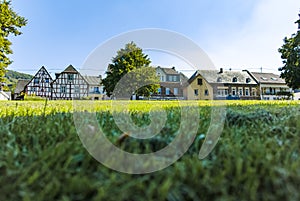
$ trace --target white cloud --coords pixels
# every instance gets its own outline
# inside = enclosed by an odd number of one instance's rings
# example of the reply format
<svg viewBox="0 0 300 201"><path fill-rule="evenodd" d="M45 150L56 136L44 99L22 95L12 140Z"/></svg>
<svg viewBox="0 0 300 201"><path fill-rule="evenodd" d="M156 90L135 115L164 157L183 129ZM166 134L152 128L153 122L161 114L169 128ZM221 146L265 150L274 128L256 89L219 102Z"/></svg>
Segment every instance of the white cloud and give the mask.
<svg viewBox="0 0 300 201"><path fill-rule="evenodd" d="M285 36L289 36L297 31L297 25L293 23L297 20L300 6L299 0L288 0L284 1L278 0L264 0L258 2L252 13L252 17L239 29L232 30L231 33L221 38L217 38L211 39L214 41L207 52L217 67L220 67L236 69L249 69L252 71L257 71L260 69L253 69L263 67L264 71L272 71L278 73L277 69L282 65L282 61L278 52L278 48L280 48L283 43L283 39Z"/></svg>

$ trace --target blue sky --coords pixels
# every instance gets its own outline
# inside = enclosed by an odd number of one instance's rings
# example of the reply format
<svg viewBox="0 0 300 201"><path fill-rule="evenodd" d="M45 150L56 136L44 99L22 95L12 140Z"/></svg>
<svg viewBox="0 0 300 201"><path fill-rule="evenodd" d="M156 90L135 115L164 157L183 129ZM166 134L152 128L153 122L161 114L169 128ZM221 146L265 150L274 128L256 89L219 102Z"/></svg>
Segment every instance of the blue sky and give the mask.
<svg viewBox="0 0 300 201"><path fill-rule="evenodd" d="M60 72L70 64L80 69L88 56L97 46L119 34L133 30L147 28L159 28L174 31L184 35L193 41L207 53L217 68L222 67L226 69L240 70L246 68L252 71L259 71L260 66L265 71L277 72L278 67L282 65L280 55L277 50L282 44L282 40L285 36L289 36L297 31L297 27L294 23L298 18L300 4L299 0L218 0L214 1L208 0L194 0L180 1L163 0L141 1L133 0L123 1L119 0L105 1L99 0L81 1L77 0L67 1L50 0L46 1L36 0L15 0L11 3L15 11L28 19L28 25L22 29L23 35L12 38L14 54L10 57L15 61L8 69L34 74L41 66L45 66L51 73ZM173 66L184 65L176 59L161 56L152 58L153 65Z"/></svg>

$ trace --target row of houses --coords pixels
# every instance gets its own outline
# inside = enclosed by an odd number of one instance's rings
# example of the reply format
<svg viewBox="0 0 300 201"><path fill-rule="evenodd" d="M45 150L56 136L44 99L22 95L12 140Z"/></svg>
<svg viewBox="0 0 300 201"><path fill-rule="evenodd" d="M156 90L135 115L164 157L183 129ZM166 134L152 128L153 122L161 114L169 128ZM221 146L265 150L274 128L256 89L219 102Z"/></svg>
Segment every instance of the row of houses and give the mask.
<svg viewBox="0 0 300 201"><path fill-rule="evenodd" d="M84 76L79 73L71 64L65 70L60 73L55 73L55 78L54 80L44 66L40 68L31 80L19 80L16 86L14 95L14 99L22 99L26 93L29 96L36 96L43 97L48 99L57 100L69 100L76 99L89 98L94 100L98 100L103 97L102 88L100 84L101 80L101 76Z"/></svg>
<svg viewBox="0 0 300 201"><path fill-rule="evenodd" d="M151 95L151 99L162 100L180 99L185 100L204 100L227 99L235 99L250 100L254 99L271 100L286 98L291 90L286 84L284 80L277 75L272 73L266 73L250 72L246 70L240 71L225 71L221 68L220 70L198 70L189 78L182 73L177 71L175 67L169 68L165 68L158 66L156 69L156 73L160 80L160 87L157 91ZM104 99L103 86L101 86L101 76L82 76L71 64L64 71L55 74L55 79L52 78L44 66L42 67L31 80L19 80L15 92L14 99L20 99L25 94L43 97L54 100L66 100L87 98L95 100Z"/></svg>
<svg viewBox="0 0 300 201"><path fill-rule="evenodd" d="M234 99L251 100L255 99L262 100L273 100L285 98L288 98L288 96L292 91L286 84L284 80L278 75L271 73L267 73L249 72L248 70L238 71L225 71L221 68L220 70L199 70L195 72L188 82L190 86L187 91L187 99L192 100L201 100L224 99Z"/></svg>
<svg viewBox="0 0 300 201"><path fill-rule="evenodd" d="M278 75L271 73L267 73L249 72L248 70L238 71L225 71L221 68L218 70L197 70L189 79L183 74L175 70L175 68L165 68L157 67L156 72L160 79L160 87L157 94L153 94L151 98L162 99L170 99L201 100L239 99L244 100L273 100L287 98L292 91L286 84L284 80Z"/></svg>

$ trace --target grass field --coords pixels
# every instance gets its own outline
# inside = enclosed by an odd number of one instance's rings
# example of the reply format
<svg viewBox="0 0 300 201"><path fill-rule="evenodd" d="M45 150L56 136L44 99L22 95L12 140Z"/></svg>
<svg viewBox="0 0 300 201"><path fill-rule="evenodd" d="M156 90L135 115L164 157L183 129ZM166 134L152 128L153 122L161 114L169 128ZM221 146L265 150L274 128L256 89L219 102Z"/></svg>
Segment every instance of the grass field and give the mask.
<svg viewBox="0 0 300 201"><path fill-rule="evenodd" d="M206 101L193 102L159 101L131 101L128 107L124 107L126 102L99 101L95 102L83 101L77 104L74 109L72 101L57 101L7 102L1 101L0 106L0 200L102 200L223 200L300 200L300 136L300 101L226 101L222 103L226 106L226 117L223 131L219 141L211 153L204 160L199 160L198 154L211 120L212 107L217 107L214 102ZM73 119L73 109L88 112L96 112L97 120L110 141L116 145L122 132L117 126L113 117L113 113L129 113L133 121L140 126L148 125L151 121L148 111L166 111L167 120L159 135L152 139L140 140L127 137L119 148L134 153L146 153L159 150L169 144L174 138L180 123L180 108L187 106L198 107L200 122L196 138L187 152L174 164L160 171L148 174L138 175L133 175L117 172L102 165L89 154L82 144L77 134Z"/></svg>

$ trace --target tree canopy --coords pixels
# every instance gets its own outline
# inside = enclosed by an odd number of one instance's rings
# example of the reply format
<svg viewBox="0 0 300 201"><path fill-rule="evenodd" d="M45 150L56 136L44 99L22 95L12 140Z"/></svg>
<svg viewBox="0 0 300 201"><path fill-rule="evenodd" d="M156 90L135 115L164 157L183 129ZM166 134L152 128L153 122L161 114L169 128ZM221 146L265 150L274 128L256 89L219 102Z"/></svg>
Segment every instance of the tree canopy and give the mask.
<svg viewBox="0 0 300 201"><path fill-rule="evenodd" d="M286 82L288 86L294 89L300 88L300 19L294 23L298 23L298 32L294 34L289 38L285 37L283 46L279 49L280 54L281 52L281 57L283 61L284 66L278 69L281 73L280 77L285 79ZM300 18L300 13L299 16Z"/></svg>
<svg viewBox="0 0 300 201"><path fill-rule="evenodd" d="M106 77L101 81L104 86L104 90L108 96L111 96L128 97L128 95L136 94L138 96L142 96L149 97L152 93L156 92L159 86L159 79L156 75L155 69L149 66L151 62L147 55L143 53L142 49L138 47L134 42L132 42L125 45L125 48L123 48L118 51L116 56L112 58L112 63L108 65L108 68L106 73Z"/></svg>
<svg viewBox="0 0 300 201"><path fill-rule="evenodd" d="M10 47L12 43L11 42L8 38L12 33L15 36L22 34L18 29L27 24L27 20L23 17L19 16L11 7L11 5L10 1L2 0L0 0L0 82L3 82L3 77L5 74L5 70L9 64L13 63L12 62L8 57L8 55L13 53L13 52Z"/></svg>

